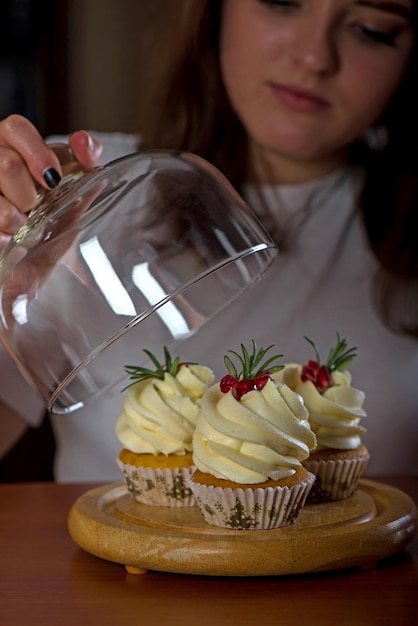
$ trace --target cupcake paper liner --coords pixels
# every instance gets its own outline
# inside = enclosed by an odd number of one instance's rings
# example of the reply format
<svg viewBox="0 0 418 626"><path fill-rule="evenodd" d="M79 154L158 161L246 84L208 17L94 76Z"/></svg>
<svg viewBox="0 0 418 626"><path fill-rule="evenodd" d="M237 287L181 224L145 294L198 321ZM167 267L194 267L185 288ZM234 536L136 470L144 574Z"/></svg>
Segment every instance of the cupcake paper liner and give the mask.
<svg viewBox="0 0 418 626"><path fill-rule="evenodd" d="M313 473L316 477L315 483L308 497L308 502L313 503L325 502L346 499L355 493L358 487L358 483L367 466L369 456L357 459L331 460L319 460L321 461L308 460L303 462L303 466L309 471Z"/></svg>
<svg viewBox="0 0 418 626"><path fill-rule="evenodd" d="M272 529L292 524L297 518L316 477L311 474L307 480L293 487L243 488L234 489L203 485L198 483L194 483L192 479L187 480L194 494L199 508L206 522L212 525L237 530L263 530Z"/></svg>
<svg viewBox="0 0 418 626"><path fill-rule="evenodd" d="M140 503L157 506L170 507L187 507L196 506L196 502L187 480L194 471L196 467L192 466L185 468L152 468L141 466L135 466L122 463L118 458L117 463L121 472L129 493L133 499Z"/></svg>

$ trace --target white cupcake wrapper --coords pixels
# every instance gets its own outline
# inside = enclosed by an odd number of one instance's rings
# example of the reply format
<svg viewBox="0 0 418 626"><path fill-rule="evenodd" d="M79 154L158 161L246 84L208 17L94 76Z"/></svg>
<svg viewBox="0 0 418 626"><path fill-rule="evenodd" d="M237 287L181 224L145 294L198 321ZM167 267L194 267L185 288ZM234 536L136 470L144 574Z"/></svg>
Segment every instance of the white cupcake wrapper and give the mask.
<svg viewBox="0 0 418 626"><path fill-rule="evenodd" d="M193 494L187 481L190 476L195 470L195 466L191 466L186 468L152 468L141 466L139 467L123 463L117 458L117 463L129 492L132 498L137 501L142 503L156 506L173 507L187 507L196 506L196 502Z"/></svg>
<svg viewBox="0 0 418 626"><path fill-rule="evenodd" d="M297 518L315 478L312 474L306 481L292 487L247 488L234 489L203 485L198 483L194 483L192 478L188 481L193 492L200 510L206 522L212 525L237 530L261 530L272 529L292 524Z"/></svg>
<svg viewBox="0 0 418 626"><path fill-rule="evenodd" d="M358 487L358 483L368 464L369 456L363 458L355 459L331 460L308 460L303 462L304 467L316 476L315 484L308 498L308 502L322 502L346 499L355 493Z"/></svg>

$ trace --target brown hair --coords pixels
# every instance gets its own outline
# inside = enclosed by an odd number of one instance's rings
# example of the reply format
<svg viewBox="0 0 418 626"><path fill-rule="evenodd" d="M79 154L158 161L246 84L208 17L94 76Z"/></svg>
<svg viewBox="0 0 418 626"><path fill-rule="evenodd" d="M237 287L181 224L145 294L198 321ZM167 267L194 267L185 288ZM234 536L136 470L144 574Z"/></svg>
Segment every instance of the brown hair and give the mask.
<svg viewBox="0 0 418 626"><path fill-rule="evenodd" d="M247 136L231 107L222 80L218 56L220 23L222 7L222 0L176 0L168 14L163 25L164 32L155 39L156 47L150 61L150 80L146 81L151 88L145 95L146 99L142 114L143 124L140 129L142 149L160 148L189 151L202 157L215 165L238 190L246 176L248 162L247 153ZM161 41L164 41L164 51L161 55Z"/></svg>
<svg viewBox="0 0 418 626"><path fill-rule="evenodd" d="M418 63L418 49L415 45L403 83L379 122L385 129L387 141L383 149L377 151L354 148L353 152L364 167L366 174L360 205L370 245L379 263L379 270L375 283L375 301L383 321L390 329L418 337L418 98L416 90ZM418 33L418 4L415 3L412 15L414 32Z"/></svg>
<svg viewBox="0 0 418 626"><path fill-rule="evenodd" d="M149 65L150 73L140 129L142 139L141 149L161 148L192 152L212 162L230 181L239 192L248 179L249 167L247 135L231 107L223 84L219 62L219 34L223 0L165 0L165 19L160 24L165 31L154 38L156 46ZM418 100L413 85L417 75L417 53L416 48L403 84L381 121L389 134L385 148L376 152L363 142L353 145L352 161L363 165L367 174L359 208L362 214L370 245L379 263L380 270L375 282L376 305L383 320L390 329L418 336ZM413 19L416 33L418 8L415 4Z"/></svg>

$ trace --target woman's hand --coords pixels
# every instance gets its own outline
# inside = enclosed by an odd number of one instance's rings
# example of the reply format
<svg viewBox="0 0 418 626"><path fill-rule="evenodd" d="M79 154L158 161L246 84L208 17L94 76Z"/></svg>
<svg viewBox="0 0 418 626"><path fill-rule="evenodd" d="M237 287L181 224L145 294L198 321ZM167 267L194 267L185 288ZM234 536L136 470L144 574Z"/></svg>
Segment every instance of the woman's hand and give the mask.
<svg viewBox="0 0 418 626"><path fill-rule="evenodd" d="M26 220L25 214L36 205L39 186L46 189L55 187L61 181L62 171L58 158L45 142L35 127L24 117L17 115L12 115L0 122L0 252L6 246L11 236ZM84 131L77 131L69 138L69 143L77 159L84 168L96 166L102 151L102 145Z"/></svg>

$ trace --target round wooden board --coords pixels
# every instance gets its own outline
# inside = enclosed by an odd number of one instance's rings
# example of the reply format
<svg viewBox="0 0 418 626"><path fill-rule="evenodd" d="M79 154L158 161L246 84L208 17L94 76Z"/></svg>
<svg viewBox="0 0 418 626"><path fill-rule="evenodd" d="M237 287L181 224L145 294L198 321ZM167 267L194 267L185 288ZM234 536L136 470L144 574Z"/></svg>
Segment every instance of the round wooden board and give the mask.
<svg viewBox="0 0 418 626"><path fill-rule="evenodd" d="M81 548L101 558L125 565L129 572L140 573L150 570L189 574L228 576L263 576L297 574L356 566L362 568L373 567L377 560L401 550L412 540L416 530L416 507L411 498L402 491L381 483L363 479L356 494L345 501L305 506L294 525L274 530L237 531L208 525L203 519L197 507L185 508L167 508L144 505L134 502L123 483L105 485L86 492L76 501L70 510L68 524L70 535Z"/></svg>

